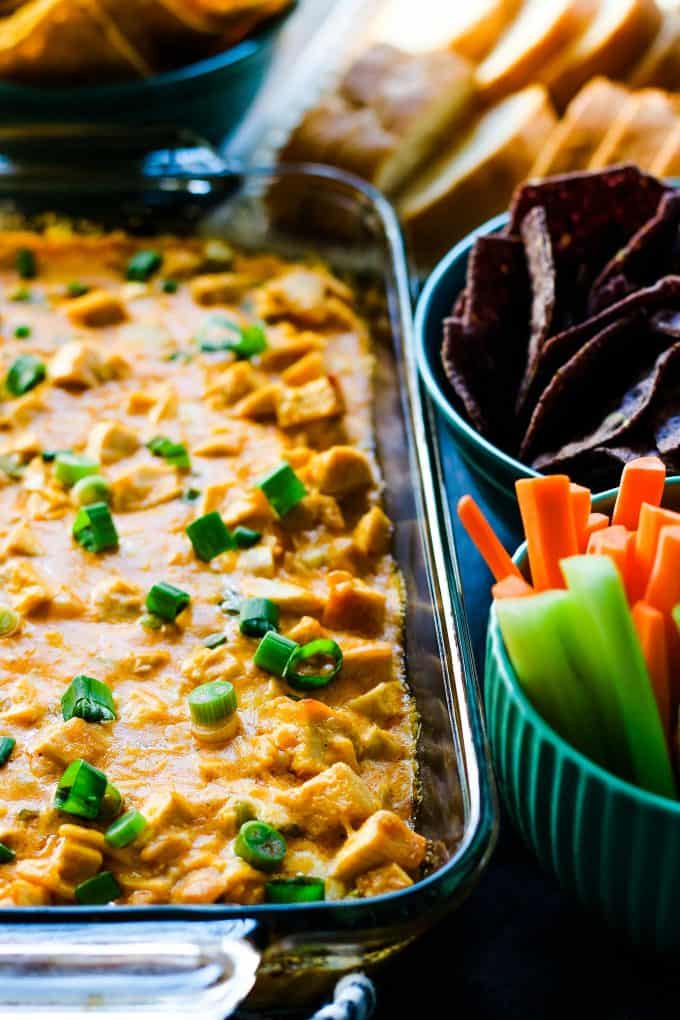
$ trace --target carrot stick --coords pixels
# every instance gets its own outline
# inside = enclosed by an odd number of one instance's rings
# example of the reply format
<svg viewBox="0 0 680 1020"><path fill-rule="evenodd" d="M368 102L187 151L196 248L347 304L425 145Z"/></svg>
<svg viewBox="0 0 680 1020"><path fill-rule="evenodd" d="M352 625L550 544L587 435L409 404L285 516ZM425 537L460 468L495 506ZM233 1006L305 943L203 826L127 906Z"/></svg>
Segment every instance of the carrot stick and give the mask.
<svg viewBox="0 0 680 1020"><path fill-rule="evenodd" d="M680 525L680 514L670 510L649 504L643 502L640 512L638 526L635 539L634 562L629 593L633 603L643 598L656 555L659 536L662 527L669 525Z"/></svg>
<svg viewBox="0 0 680 1020"><path fill-rule="evenodd" d="M560 559L578 554L569 479L564 474L518 480L515 486L521 515L527 540L528 554L533 586L538 591L554 588L564 588L565 584L560 568Z"/></svg>
<svg viewBox="0 0 680 1020"><path fill-rule="evenodd" d="M596 513L590 513L586 525L584 535L585 546L587 547L588 540L592 534L609 526L609 517L605 514L594 512Z"/></svg>
<svg viewBox="0 0 680 1020"><path fill-rule="evenodd" d="M510 575L493 585L492 590L492 595L495 600L507 598L523 597L535 594L534 590L531 585L522 578L514 575Z"/></svg>
<svg viewBox="0 0 680 1020"><path fill-rule="evenodd" d="M645 601L669 616L673 609L680 601L680 525L666 525L661 528L654 561L645 592Z"/></svg>
<svg viewBox="0 0 680 1020"><path fill-rule="evenodd" d="M584 552L587 544L586 531L591 510L591 502L592 500L591 491L585 487L571 482L570 487L571 504L576 534L576 539L579 552Z"/></svg>
<svg viewBox="0 0 680 1020"><path fill-rule="evenodd" d="M657 703L662 724L667 740L670 739L671 704L668 655L666 633L666 622L661 611L640 600L632 609L633 620L642 649Z"/></svg>
<svg viewBox="0 0 680 1020"><path fill-rule="evenodd" d="M510 556L498 538L484 514L471 496L465 495L458 501L457 512L462 524L497 582L513 575L523 580L520 570L513 562Z"/></svg>
<svg viewBox="0 0 680 1020"><path fill-rule="evenodd" d="M617 567L625 588L627 591L630 583L634 559L634 533L619 525L613 525L607 528L596 531L588 538L587 553L592 554L609 556Z"/></svg>
<svg viewBox="0 0 680 1020"><path fill-rule="evenodd" d="M665 466L659 458L651 456L634 459L626 464L623 470L613 515L612 524L619 524L633 531L637 529L642 503L659 506L662 498L665 480Z"/></svg>

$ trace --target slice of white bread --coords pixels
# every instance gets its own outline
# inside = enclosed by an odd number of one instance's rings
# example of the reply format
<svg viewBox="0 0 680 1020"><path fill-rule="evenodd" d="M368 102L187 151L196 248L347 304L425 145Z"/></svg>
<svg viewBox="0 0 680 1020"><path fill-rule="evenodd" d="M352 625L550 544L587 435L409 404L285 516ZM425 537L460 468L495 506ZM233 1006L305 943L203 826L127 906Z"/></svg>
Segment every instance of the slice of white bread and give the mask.
<svg viewBox="0 0 680 1020"><path fill-rule="evenodd" d="M651 172L657 176L662 177L680 177L680 120L671 131L668 136L651 168Z"/></svg>
<svg viewBox="0 0 680 1020"><path fill-rule="evenodd" d="M621 112L629 94L626 88L601 77L596 77L583 87L570 103L562 119L545 143L529 175L538 178L585 168L609 129L612 122Z"/></svg>
<svg viewBox="0 0 680 1020"><path fill-rule="evenodd" d="M482 98L486 101L494 101L534 80L541 69L558 51L569 44L583 29L595 10L597 0L526 0L520 12L500 38L497 44L477 68L477 81Z"/></svg>
<svg viewBox="0 0 680 1020"><path fill-rule="evenodd" d="M418 176L399 198L397 207L422 262L433 261L457 240L492 216L506 208L517 184L525 179L544 142L557 123L556 115L544 86L534 85L515 93L481 115L467 131Z"/></svg>
<svg viewBox="0 0 680 1020"><path fill-rule="evenodd" d="M588 169L599 169L620 163L633 162L645 171L650 169L667 138L669 132L677 122L677 105L670 95L658 89L645 89L631 94L618 117L614 121L590 160Z"/></svg>
<svg viewBox="0 0 680 1020"><path fill-rule="evenodd" d="M629 84L635 88L654 86L674 90L680 89L680 11L667 11L657 35L646 52L632 70L628 78Z"/></svg>
<svg viewBox="0 0 680 1020"><path fill-rule="evenodd" d="M373 38L413 53L442 48L450 48L477 63L491 48L520 6L521 0L477 0L471 5L460 4L449 0L419 0L415 18L413 0L391 0L379 16L372 31Z"/></svg>
<svg viewBox="0 0 680 1020"><path fill-rule="evenodd" d="M541 71L539 78L547 87L558 109L563 109L585 83L596 73L620 80L651 43L662 22L662 14L654 0L600 0L597 11L583 32Z"/></svg>
<svg viewBox="0 0 680 1020"><path fill-rule="evenodd" d="M468 114L475 100L474 73L470 64L457 54L446 50L411 55L386 44L377 44L368 49L350 68L336 91L307 113L281 153L281 160L329 162L366 177L387 194L394 193L432 153L439 140Z"/></svg>
<svg viewBox="0 0 680 1020"><path fill-rule="evenodd" d="M460 27L459 31L450 37L449 44L454 50L473 62L477 62L484 58L494 46L519 10L522 0L487 0L481 5L473 4L466 22ZM445 2L438 0L439 5L444 8L448 6Z"/></svg>

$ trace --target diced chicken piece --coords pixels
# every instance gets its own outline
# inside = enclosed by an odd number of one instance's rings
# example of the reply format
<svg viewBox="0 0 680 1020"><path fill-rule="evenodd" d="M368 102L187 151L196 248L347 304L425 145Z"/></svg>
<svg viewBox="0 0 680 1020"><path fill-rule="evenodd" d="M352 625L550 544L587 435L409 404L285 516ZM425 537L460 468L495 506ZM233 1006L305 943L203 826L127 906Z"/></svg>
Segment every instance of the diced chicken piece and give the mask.
<svg viewBox="0 0 680 1020"><path fill-rule="evenodd" d="M0 545L0 558L5 559L11 555L34 556L42 553L43 549L37 536L28 523L20 522L13 527Z"/></svg>
<svg viewBox="0 0 680 1020"><path fill-rule="evenodd" d="M161 668L167 666L171 659L170 653L165 649L155 649L148 651L132 652L129 657L120 661L121 668L126 668L136 675L143 677L149 676Z"/></svg>
<svg viewBox="0 0 680 1020"><path fill-rule="evenodd" d="M348 717L313 699L305 699L301 702L285 704L284 698L277 702L277 719L289 720L281 723L274 731L276 745L290 755L289 769L295 774L302 777L317 775L336 762L344 762L355 771L359 771L355 748L358 736Z"/></svg>
<svg viewBox="0 0 680 1020"><path fill-rule="evenodd" d="M264 887L267 877L239 858L235 858L233 861L229 861L225 870L226 885L222 894L222 901L228 903L236 903L250 905L262 902L264 898Z"/></svg>
<svg viewBox="0 0 680 1020"><path fill-rule="evenodd" d="M399 761L405 756L405 749L401 740L396 736L376 725L372 724L361 733L360 742L360 757L377 761Z"/></svg>
<svg viewBox="0 0 680 1020"><path fill-rule="evenodd" d="M323 495L317 492L310 492L280 521L280 525L287 531L304 531L315 527L320 523L332 530L342 531L346 524L341 510L334 497Z"/></svg>
<svg viewBox="0 0 680 1020"><path fill-rule="evenodd" d="M226 524L230 527L235 527L240 524L258 523L271 521L274 516L274 512L262 490L255 487L246 492L234 492L233 486L227 486L227 490L230 494L230 499L222 514Z"/></svg>
<svg viewBox="0 0 680 1020"><path fill-rule="evenodd" d="M157 790L147 797L140 809L148 824L145 836L149 841L158 833L164 833L172 824L184 824L195 819L196 812L190 801L176 790Z"/></svg>
<svg viewBox="0 0 680 1020"><path fill-rule="evenodd" d="M291 583L263 578L245 578L243 582L244 595L251 597L270 599L284 612L298 613L313 616L323 612L325 604L324 598L313 591Z"/></svg>
<svg viewBox="0 0 680 1020"><path fill-rule="evenodd" d="M31 747L32 754L43 756L58 765L63 766L78 758L83 758L96 766L108 749L111 737L110 728L104 725L93 726L75 715L66 722L62 721L53 724L40 734Z"/></svg>
<svg viewBox="0 0 680 1020"><path fill-rule="evenodd" d="M283 428L300 426L316 420L336 417L344 412L344 403L338 384L330 377L324 376L297 387L283 386L279 392L276 411L278 424Z"/></svg>
<svg viewBox="0 0 680 1020"><path fill-rule="evenodd" d="M376 641L345 650L343 656L342 678L352 680L361 680L368 679L373 682L387 682L391 680L393 675L393 649L391 643L384 641Z"/></svg>
<svg viewBox="0 0 680 1020"><path fill-rule="evenodd" d="M110 576L97 583L91 592L90 601L93 609L98 619L107 622L115 622L128 620L135 617L140 611L143 603L144 594L140 586L119 576Z"/></svg>
<svg viewBox="0 0 680 1020"><path fill-rule="evenodd" d="M173 886L171 894L171 902L182 903L214 903L222 897L228 884L228 879L224 872L224 868L208 867L201 867L191 871Z"/></svg>
<svg viewBox="0 0 680 1020"><path fill-rule="evenodd" d="M346 882L350 881L360 874L388 863L395 863L409 873L415 871L425 858L426 842L423 836L416 833L395 813L385 810L379 810L363 823L360 829L350 836L336 857L331 870L332 876Z"/></svg>
<svg viewBox="0 0 680 1020"><path fill-rule="evenodd" d="M8 884L8 889L3 888L0 897L0 906L41 906L49 904L50 897L49 890L41 886L23 879L16 879Z"/></svg>
<svg viewBox="0 0 680 1020"><path fill-rule="evenodd" d="M81 616L86 612L86 606L83 600L72 590L64 585L60 585L55 592L50 604L50 613L51 617L57 617L63 619L70 619Z"/></svg>
<svg viewBox="0 0 680 1020"><path fill-rule="evenodd" d="M96 423L90 431L86 450L88 455L101 464L107 464L114 463L134 453L140 447L140 441L135 431L121 422L111 421L102 421Z"/></svg>
<svg viewBox="0 0 680 1020"><path fill-rule="evenodd" d="M231 266L234 260L234 249L225 241L218 238L214 238L205 242L203 249L203 257L205 264L211 267L224 267Z"/></svg>
<svg viewBox="0 0 680 1020"><path fill-rule="evenodd" d="M209 306L237 303L243 294L252 284L250 275L227 271L219 273L203 274L194 278L189 285L192 298L198 305Z"/></svg>
<svg viewBox="0 0 680 1020"><path fill-rule="evenodd" d="M40 438L36 432L31 430L26 430L19 432L15 432L0 443L0 454L3 456L16 456L22 463L42 452L43 445Z"/></svg>
<svg viewBox="0 0 680 1020"><path fill-rule="evenodd" d="M233 413L238 417L251 419L258 421L276 416L281 386L277 383L269 383L259 387L243 398L235 405Z"/></svg>
<svg viewBox="0 0 680 1020"><path fill-rule="evenodd" d="M118 296L104 290L96 289L69 301L66 306L67 316L74 325L80 327L102 327L115 325L127 320L127 312L124 304Z"/></svg>
<svg viewBox="0 0 680 1020"><path fill-rule="evenodd" d="M322 334L306 330L301 331L289 323L283 322L267 328L267 348L260 357L261 367L270 372L278 372L286 369L299 361L304 356L320 352L326 346L326 339Z"/></svg>
<svg viewBox="0 0 680 1020"><path fill-rule="evenodd" d="M398 864L393 862L367 872L357 878L356 887L361 896L366 898L400 890L413 884L412 880Z"/></svg>
<svg viewBox="0 0 680 1020"><path fill-rule="evenodd" d="M267 284L255 294L256 313L263 319L289 317L311 325L320 325L332 318L331 312L336 304L328 299L334 297L347 302L351 301L351 291L337 280L321 270L314 270L300 267L291 269Z"/></svg>
<svg viewBox="0 0 680 1020"><path fill-rule="evenodd" d="M380 807L379 801L358 774L346 763L338 762L296 788L281 794L280 799L290 810L292 820L299 825L313 838L329 835L340 829L348 830L360 824Z"/></svg>
<svg viewBox="0 0 680 1020"><path fill-rule="evenodd" d="M298 387L327 375L323 355L317 351L312 351L296 361L282 373L282 380L287 386Z"/></svg>
<svg viewBox="0 0 680 1020"><path fill-rule="evenodd" d="M243 444L243 437L226 428L222 428L214 431L212 435L192 448L192 454L205 457L221 457L234 456L241 451Z"/></svg>
<svg viewBox="0 0 680 1020"><path fill-rule="evenodd" d="M112 481L112 504L115 511L123 512L140 510L159 505L179 496L182 490L175 469L171 466L159 463L138 463Z"/></svg>
<svg viewBox="0 0 680 1020"><path fill-rule="evenodd" d="M176 417L179 406L179 397L177 392L173 386L169 384L164 384L155 388L153 392L153 404L148 413L148 419L151 424L157 424L162 421Z"/></svg>
<svg viewBox="0 0 680 1020"><path fill-rule="evenodd" d="M288 632L288 637L300 644L304 644L316 639L328 636L328 632L322 627L318 620L310 616L303 616L299 622Z"/></svg>
<svg viewBox="0 0 680 1020"><path fill-rule="evenodd" d="M168 278L175 279L185 279L193 275L201 269L203 262L202 256L196 252L178 248L166 250L164 254L163 271Z"/></svg>
<svg viewBox="0 0 680 1020"><path fill-rule="evenodd" d="M369 587L359 580L355 578L337 584L331 587L323 618L323 623L331 629L357 631L363 633L377 633L383 629L385 617L386 598L383 592Z"/></svg>
<svg viewBox="0 0 680 1020"><path fill-rule="evenodd" d="M239 360L230 365L215 378L211 378L212 372L209 377L209 385L206 390L206 395L209 399L210 405L215 408L230 406L251 392L256 387L256 375L250 362L246 360Z"/></svg>
<svg viewBox="0 0 680 1020"><path fill-rule="evenodd" d="M398 680L380 683L367 692L352 699L346 703L345 708L359 713L379 722L385 722L403 712L404 704L404 690Z"/></svg>
<svg viewBox="0 0 680 1020"><path fill-rule="evenodd" d="M241 673L242 668L236 658L227 650L227 646L223 644L213 649L199 646L182 662L181 669L183 675L190 683L192 687L216 680L231 680Z"/></svg>
<svg viewBox="0 0 680 1020"><path fill-rule="evenodd" d="M39 689L26 676L22 676L13 686L9 694L9 706L0 710L0 718L11 724L25 726L33 726L40 722L46 714L47 706Z"/></svg>
<svg viewBox="0 0 680 1020"><path fill-rule="evenodd" d="M391 521L379 506L374 506L362 516L355 528L353 534L354 545L364 556L379 556L385 554L389 548L393 529Z"/></svg>
<svg viewBox="0 0 680 1020"><path fill-rule="evenodd" d="M20 561L8 567L4 575L6 589L11 598L13 607L23 615L29 615L36 609L44 606L51 601L55 593L54 586L31 564L25 561Z"/></svg>
<svg viewBox="0 0 680 1020"><path fill-rule="evenodd" d="M128 396L125 408L126 413L134 415L146 414L153 407L156 401L152 393L145 391L134 391Z"/></svg>
<svg viewBox="0 0 680 1020"><path fill-rule="evenodd" d="M52 359L49 370L49 377L54 384L59 386L92 388L101 382L121 377L129 370L126 361L119 355L106 356L96 345L82 341L72 341L63 345Z"/></svg>
<svg viewBox="0 0 680 1020"><path fill-rule="evenodd" d="M314 458L312 469L313 476L319 489L322 493L338 496L343 496L351 492L369 487L375 483L369 458L365 453L350 446L334 446Z"/></svg>
<svg viewBox="0 0 680 1020"><path fill-rule="evenodd" d="M141 861L158 865L166 865L175 860L185 857L191 846L191 839L188 833L172 832L160 834L157 838L149 840L140 852Z"/></svg>
<svg viewBox="0 0 680 1020"><path fill-rule="evenodd" d="M59 832L60 839L53 855L53 861L62 882L71 885L80 883L98 872L102 866L105 843L102 833L73 824L60 825Z"/></svg>
<svg viewBox="0 0 680 1020"><path fill-rule="evenodd" d="M23 427L30 423L39 413L45 409L45 403L43 397L43 392L41 388L37 388L4 405L0 417L0 428L6 428L11 429Z"/></svg>
<svg viewBox="0 0 680 1020"><path fill-rule="evenodd" d="M200 515L204 515L215 510L221 510L222 506L233 487L230 482L218 482L207 485L202 491L200 503Z"/></svg>
<svg viewBox="0 0 680 1020"><path fill-rule="evenodd" d="M122 717L126 722L136 726L152 722L167 723L170 715L168 703L158 694L146 688L139 687L130 692L123 707Z"/></svg>
<svg viewBox="0 0 680 1020"><path fill-rule="evenodd" d="M239 558L239 567L247 572L260 577L269 578L274 578L276 567L273 547L261 544L240 553Z"/></svg>

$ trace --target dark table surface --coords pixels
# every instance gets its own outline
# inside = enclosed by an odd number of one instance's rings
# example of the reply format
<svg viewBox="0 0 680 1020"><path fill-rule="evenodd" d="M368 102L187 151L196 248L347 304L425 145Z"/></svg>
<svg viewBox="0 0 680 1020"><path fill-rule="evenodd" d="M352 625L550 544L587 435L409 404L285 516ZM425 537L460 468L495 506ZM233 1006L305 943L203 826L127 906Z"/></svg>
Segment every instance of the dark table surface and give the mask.
<svg viewBox="0 0 680 1020"><path fill-rule="evenodd" d="M425 937L387 964L378 981L378 1019L418 1017L426 1006L436 1005L435 1016L455 1017L459 1020L484 1020L598 1016L604 1020L650 1020L674 1014L680 1001L680 966L662 967L658 961L645 960L620 942L595 918L581 910L573 900L562 893L554 878L543 873L522 843L507 817L502 817L499 843L488 869L474 892L457 912L434 927ZM489 576L467 538L454 521L468 616L481 678L483 674L483 639L489 600ZM451 502L466 491L484 502L485 494L458 456L443 424L440 433L445 476ZM510 549L516 545L519 533L489 511L497 530Z"/></svg>

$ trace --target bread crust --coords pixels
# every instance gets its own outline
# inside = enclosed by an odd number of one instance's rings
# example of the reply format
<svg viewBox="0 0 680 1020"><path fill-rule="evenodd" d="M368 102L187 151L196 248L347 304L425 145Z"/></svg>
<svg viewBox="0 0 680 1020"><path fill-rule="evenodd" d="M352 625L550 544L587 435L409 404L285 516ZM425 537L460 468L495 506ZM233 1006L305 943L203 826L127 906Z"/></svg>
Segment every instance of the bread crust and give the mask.
<svg viewBox="0 0 680 1020"><path fill-rule="evenodd" d="M667 11L664 17L658 33L646 52L631 71L628 80L631 87L637 88L653 86L674 90L680 89L680 11Z"/></svg>
<svg viewBox="0 0 680 1020"><path fill-rule="evenodd" d="M633 162L646 172L652 167L670 131L677 122L677 104L670 95L658 89L645 89L631 94L592 157L587 169L595 170L625 162Z"/></svg>

